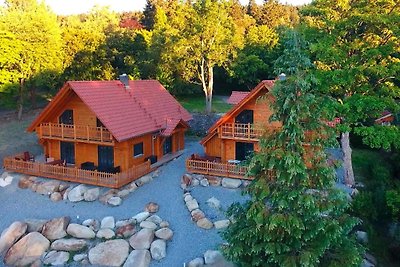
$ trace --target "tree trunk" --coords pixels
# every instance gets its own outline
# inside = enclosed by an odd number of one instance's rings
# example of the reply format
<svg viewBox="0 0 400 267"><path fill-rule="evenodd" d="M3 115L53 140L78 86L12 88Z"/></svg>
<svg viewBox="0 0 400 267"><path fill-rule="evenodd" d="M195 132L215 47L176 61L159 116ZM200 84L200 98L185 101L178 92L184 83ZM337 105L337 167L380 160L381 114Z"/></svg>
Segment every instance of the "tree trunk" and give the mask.
<svg viewBox="0 0 400 267"><path fill-rule="evenodd" d="M33 88L30 88L30 94L32 109L35 109L36 107L36 92L35 87L31 87Z"/></svg>
<svg viewBox="0 0 400 267"><path fill-rule="evenodd" d="M345 175L344 173L344 178L345 184L350 185L354 185L355 183L354 175L352 165L352 157L351 155L352 151L350 146L349 133L350 132L345 132L341 134L341 145L343 153L343 164Z"/></svg>
<svg viewBox="0 0 400 267"><path fill-rule="evenodd" d="M18 109L18 120L21 120L22 118L23 106L23 102L24 86L24 80L22 77L20 80L19 90L19 94Z"/></svg>
<svg viewBox="0 0 400 267"><path fill-rule="evenodd" d="M209 114L212 112L212 105L213 87L213 67L211 67L209 66L207 70L208 72L208 82L207 86L206 103L206 113Z"/></svg>

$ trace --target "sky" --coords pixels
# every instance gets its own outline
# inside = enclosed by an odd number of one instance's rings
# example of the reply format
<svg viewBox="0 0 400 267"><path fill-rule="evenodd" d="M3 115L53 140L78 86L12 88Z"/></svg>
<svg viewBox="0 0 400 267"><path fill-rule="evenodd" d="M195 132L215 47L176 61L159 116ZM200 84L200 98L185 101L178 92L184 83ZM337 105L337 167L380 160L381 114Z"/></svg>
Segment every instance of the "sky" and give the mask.
<svg viewBox="0 0 400 267"><path fill-rule="evenodd" d="M56 14L63 15L75 14L84 13L88 12L94 5L109 6L113 10L118 12L127 11L136 11L143 10L146 4L146 0L44 0L51 8ZM300 5L311 2L311 0L279 0L280 2L295 5ZM248 3L248 0L239 0L244 5ZM256 0L256 2L260 3L264 2L261 0ZM4 3L4 0L0 0L0 3Z"/></svg>

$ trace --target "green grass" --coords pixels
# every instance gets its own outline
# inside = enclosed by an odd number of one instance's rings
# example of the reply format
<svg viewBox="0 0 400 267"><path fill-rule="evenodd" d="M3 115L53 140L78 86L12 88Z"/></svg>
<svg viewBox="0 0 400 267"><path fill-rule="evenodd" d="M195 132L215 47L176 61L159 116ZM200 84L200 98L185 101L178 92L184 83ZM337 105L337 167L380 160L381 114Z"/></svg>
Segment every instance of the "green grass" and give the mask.
<svg viewBox="0 0 400 267"><path fill-rule="evenodd" d="M205 112L205 97L202 95L190 95L188 96L178 96L177 98L181 105L190 112L202 113ZM230 110L232 106L231 105L226 103L221 96L215 96L213 97L212 106L212 111L216 113L225 113Z"/></svg>

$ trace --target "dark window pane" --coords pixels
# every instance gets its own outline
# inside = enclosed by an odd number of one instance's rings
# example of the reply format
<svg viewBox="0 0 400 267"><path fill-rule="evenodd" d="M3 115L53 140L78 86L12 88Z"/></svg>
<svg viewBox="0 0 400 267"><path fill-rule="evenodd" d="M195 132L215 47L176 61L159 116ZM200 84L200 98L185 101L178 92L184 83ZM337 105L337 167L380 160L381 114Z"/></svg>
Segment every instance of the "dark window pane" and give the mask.
<svg viewBox="0 0 400 267"><path fill-rule="evenodd" d="M138 156L143 155L143 142L139 143L134 145L134 150L133 148L134 152L133 155L134 157Z"/></svg>

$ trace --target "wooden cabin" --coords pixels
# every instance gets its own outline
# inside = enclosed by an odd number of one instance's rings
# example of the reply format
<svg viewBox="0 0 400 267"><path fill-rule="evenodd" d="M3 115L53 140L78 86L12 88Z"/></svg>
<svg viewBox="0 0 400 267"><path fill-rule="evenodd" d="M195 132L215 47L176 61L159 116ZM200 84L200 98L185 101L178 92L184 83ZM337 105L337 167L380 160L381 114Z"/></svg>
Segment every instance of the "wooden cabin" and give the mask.
<svg viewBox="0 0 400 267"><path fill-rule="evenodd" d="M272 95L269 93L274 84L274 80L264 80L257 85L251 92L236 93L230 97L230 102L236 105L227 113L216 122L208 131L208 133L200 142L204 147L206 157L194 156L186 162L187 169L192 172L214 175L226 176L236 178L242 178L246 172L244 168L237 165L253 152L257 152L259 148L258 144L260 136L268 129L278 129L282 126L280 122L269 122L269 118L272 114L270 104L273 99Z"/></svg>
<svg viewBox="0 0 400 267"><path fill-rule="evenodd" d="M150 165L169 158L185 148L184 134L188 127L187 122L193 118L157 80L140 80L130 81L123 75L120 80L110 81L70 81L65 84L53 99L28 128L28 132L36 132L43 147L47 165L57 165L52 163L62 162L64 166L56 166L62 168L72 168L87 171L86 183L117 187L135 179L146 171L137 172L137 166L150 172ZM35 169L48 168L44 165L28 171L21 167L21 172L59 179L61 174L56 171L33 173ZM114 180L112 185L100 181L96 182L95 173L103 173L104 179L108 179L112 176ZM71 175L70 180L85 183L85 179L78 180L78 175ZM18 171L16 165L11 166L8 162L8 169ZM124 178L124 182L118 181L118 176ZM69 170L59 169L59 171L68 172Z"/></svg>

